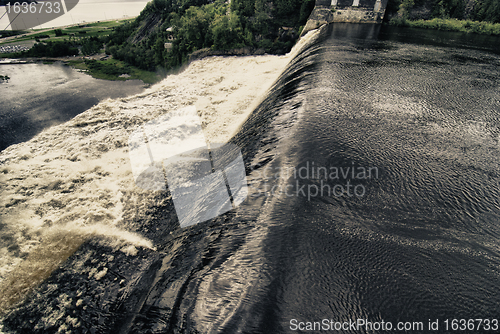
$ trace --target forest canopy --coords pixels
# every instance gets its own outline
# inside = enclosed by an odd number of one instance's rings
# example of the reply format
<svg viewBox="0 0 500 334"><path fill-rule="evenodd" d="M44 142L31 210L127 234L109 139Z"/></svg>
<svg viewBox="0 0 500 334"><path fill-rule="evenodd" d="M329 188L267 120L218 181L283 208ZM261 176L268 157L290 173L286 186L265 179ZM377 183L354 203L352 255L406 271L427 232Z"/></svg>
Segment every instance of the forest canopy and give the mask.
<svg viewBox="0 0 500 334"><path fill-rule="evenodd" d="M106 52L116 58L143 69L150 70L160 67L167 69L178 66L187 60L189 54L200 49L225 50L243 48L260 49L269 53L284 53L291 49L314 6L314 0L234 0L229 4L221 0L209 3L205 0L153 0L145 8L134 22L116 28L108 38Z"/></svg>
<svg viewBox="0 0 500 334"><path fill-rule="evenodd" d="M387 7L387 12L386 16L394 15L398 13L399 19L413 20L424 19L452 19L476 21L483 21L491 23L500 23L500 0L409 0L389 0Z"/></svg>

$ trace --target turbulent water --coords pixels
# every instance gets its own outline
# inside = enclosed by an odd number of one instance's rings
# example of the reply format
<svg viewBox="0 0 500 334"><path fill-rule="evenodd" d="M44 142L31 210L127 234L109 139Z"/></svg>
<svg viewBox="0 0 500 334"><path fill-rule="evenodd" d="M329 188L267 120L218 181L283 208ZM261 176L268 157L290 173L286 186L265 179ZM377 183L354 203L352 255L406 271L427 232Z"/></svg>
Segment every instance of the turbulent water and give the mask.
<svg viewBox="0 0 500 334"><path fill-rule="evenodd" d="M9 83L0 85L0 93L2 100L0 107L0 151L11 145L28 140L44 129L67 121L101 101L110 98L117 98L139 93L144 90L142 81L136 80L112 82L93 78L69 67L57 63L52 65L42 64L1 64L0 69L1 73L10 77Z"/></svg>
<svg viewBox="0 0 500 334"><path fill-rule="evenodd" d="M125 147L123 139L133 128L154 116L148 106L167 96L161 95L120 103L112 113L111 132L81 146L104 145L100 151L62 153L64 134L53 131L44 138L61 144L61 150L40 158L40 164L63 164L77 168L70 161L87 161L90 154L99 164L80 164L71 182L57 183L57 178L40 180L49 188L67 190L61 196L71 196L71 187L89 187L84 196L99 198L94 208L81 207L82 212L65 218L69 227L100 226L95 238L86 242L23 301L8 312L3 319L4 332L59 333L288 333L299 329L312 332L340 323L342 333L392 332L376 326L391 324L393 333L401 323L410 332L452 332L452 319L487 319L468 332L495 332L495 320L500 318L500 189L499 56L493 48L461 39L460 35L432 35L415 31L395 31L372 25L335 24L324 28L292 62L268 95L231 141L241 148L246 167L249 196L239 207L205 223L179 229L170 192L140 192L127 187L118 190L97 182L116 167L123 176L131 173L112 156L106 156L111 147ZM49 229L56 222L61 226L60 204L78 206L79 198L40 203L39 226ZM79 136L90 123L75 118L70 136ZM25 156L7 156L2 163L14 162L21 168L24 160L32 159L28 148ZM60 228L44 236L56 244L65 244ZM371 322L371 326L350 327L349 322L360 323L358 319ZM102 216L109 211L105 203L114 203L114 217ZM24 197L13 197L2 205L13 206ZM37 142L43 143L42 136L30 148L36 152ZM117 223L103 226L109 220Z"/></svg>

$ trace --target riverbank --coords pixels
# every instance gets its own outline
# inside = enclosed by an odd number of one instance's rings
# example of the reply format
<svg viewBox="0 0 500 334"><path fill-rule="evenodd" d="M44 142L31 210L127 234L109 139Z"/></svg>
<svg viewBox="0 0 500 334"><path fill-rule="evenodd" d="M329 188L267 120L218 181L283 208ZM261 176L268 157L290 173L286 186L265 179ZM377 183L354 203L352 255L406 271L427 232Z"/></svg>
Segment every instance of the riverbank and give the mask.
<svg viewBox="0 0 500 334"><path fill-rule="evenodd" d="M29 141L11 146L0 153L0 211L3 225L2 235L5 243L0 250L0 312L5 311L45 279L87 239L97 238L107 245L133 256L140 247L153 248L152 242L133 231L140 230L141 218L152 214L148 208L159 200L156 192L142 191L134 185L128 154L128 137L137 127L163 114L188 105L196 105L207 141L217 144L228 140L265 96L267 91L308 39L315 35L311 32L303 37L289 54L282 56L269 55L238 57L211 57L194 61L181 73L169 76L143 93L126 98L105 101L80 114L70 121L45 130Z"/></svg>
<svg viewBox="0 0 500 334"><path fill-rule="evenodd" d="M0 62L0 64L31 64L35 63L50 64L58 62L71 67L89 75L93 78L114 81L141 80L147 86L157 83L164 78L164 75L157 72L142 70L136 67L130 65L122 61L116 60L104 54L98 54L93 56L58 57L24 58L12 59L12 61Z"/></svg>
<svg viewBox="0 0 500 334"><path fill-rule="evenodd" d="M480 34L500 36L500 23L493 23L482 21L461 20L455 19L446 19L436 18L429 20L406 20L398 18L395 18L390 21L390 25L418 28L451 31Z"/></svg>
<svg viewBox="0 0 500 334"><path fill-rule="evenodd" d="M143 70L119 60L113 59L113 57L105 54L103 48L100 51L91 55L83 55L60 57L28 57L20 52L0 53L0 58L20 58L21 61L28 63L51 63L59 61L65 64L90 75L95 78L114 81L119 80L142 80L147 86L158 82L165 76L153 71L149 71ZM112 20L66 26L55 29L44 29L26 33L16 36L0 38L0 46L5 47L9 46L32 45L36 42L43 43L73 43L75 46L90 38L101 39L106 37L112 32L114 28L122 24L129 22L134 19L127 19L123 20Z"/></svg>

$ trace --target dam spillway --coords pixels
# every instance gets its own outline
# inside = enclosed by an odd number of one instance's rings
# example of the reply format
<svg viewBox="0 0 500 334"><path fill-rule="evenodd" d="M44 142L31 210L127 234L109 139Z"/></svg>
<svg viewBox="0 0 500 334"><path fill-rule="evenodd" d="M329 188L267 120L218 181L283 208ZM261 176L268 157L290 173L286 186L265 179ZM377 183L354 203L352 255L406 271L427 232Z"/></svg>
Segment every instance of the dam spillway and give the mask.
<svg viewBox="0 0 500 334"><path fill-rule="evenodd" d="M428 324L439 319L439 332L446 332L446 319L490 319L490 328L500 315L500 251L498 243L500 232L499 77L500 56L483 45L472 44L452 34L439 34L439 38L450 43L437 45L435 39L420 35L417 43L408 42L416 32L369 24L335 24L323 27L320 33L291 63L265 99L230 142L241 148L250 192L247 200L235 209L209 221L181 230L168 191L156 193L123 211L139 211L139 206L148 205L147 215L126 216L137 223L135 231L153 242L154 246L125 254L95 239L84 244L69 260L2 320L6 333L54 333L67 331L85 333L292 333L295 327L328 319L327 323L348 323L362 318L373 323L416 324L418 333L433 333ZM344 333L374 333L364 326Z"/></svg>

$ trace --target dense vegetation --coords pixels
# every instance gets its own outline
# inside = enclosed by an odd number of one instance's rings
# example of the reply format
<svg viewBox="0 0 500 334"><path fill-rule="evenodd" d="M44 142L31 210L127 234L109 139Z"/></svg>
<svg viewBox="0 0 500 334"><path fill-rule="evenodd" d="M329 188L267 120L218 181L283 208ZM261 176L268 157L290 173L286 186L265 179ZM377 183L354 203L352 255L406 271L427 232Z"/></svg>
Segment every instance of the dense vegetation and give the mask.
<svg viewBox="0 0 500 334"><path fill-rule="evenodd" d="M27 32L19 30L3 30L1 31L0 32L0 38L8 37L13 36L20 35Z"/></svg>
<svg viewBox="0 0 500 334"><path fill-rule="evenodd" d="M36 43L31 49L22 52L22 56L35 57L59 57L70 56L79 54L79 50L70 43L61 41L53 42L49 41L45 43Z"/></svg>
<svg viewBox="0 0 500 334"><path fill-rule="evenodd" d="M55 29L51 32L36 34L32 36L38 43L28 51L23 52L18 56L35 57L59 57L76 55L80 52L85 55L91 55L99 52L105 45L105 51L118 61L105 65L101 62L81 61L80 67L88 72L105 77L112 77L120 74L128 74L133 67L135 72L130 75L137 76L140 70L155 71L177 67L185 62L192 53L199 50L226 51L240 53L254 52L259 53L265 52L279 54L287 52L291 49L315 4L315 0L234 0L230 1L220 0L154 0L149 3L137 18L122 25L109 27L102 26L99 30L92 28L92 24L76 28ZM133 66L129 68L120 65L118 69L113 69L120 61ZM144 76L144 71L139 74Z"/></svg>
<svg viewBox="0 0 500 334"><path fill-rule="evenodd" d="M436 18L429 20L417 20L411 21L407 20L402 22L395 21L400 25L408 26L412 27L421 28L441 30L454 31L491 35L500 35L500 23L492 23L481 21L462 20L452 19L447 19Z"/></svg>
<svg viewBox="0 0 500 334"><path fill-rule="evenodd" d="M99 22L73 26L35 33L31 33L27 31L23 32L16 41L23 41L34 40L38 42L36 47L27 52L4 53L0 54L0 57L12 58L25 57L48 57L48 58L69 56L77 54L78 49L82 55L94 55L104 52L104 45L108 40L108 35L112 32L114 27L120 26L125 22L130 22L130 19L119 21L111 21ZM98 55L94 60L78 57L62 60L66 64L83 71L96 78L108 80L122 80L137 79L141 80L146 84L152 84L161 80L161 75L155 72L145 71L129 65L122 61L107 58L103 59L102 55ZM43 63L53 63L52 59L45 59ZM9 79L5 79L2 81L0 76L0 82L5 82Z"/></svg>
<svg viewBox="0 0 500 334"><path fill-rule="evenodd" d="M290 49L298 36L300 30L300 26L304 25L314 5L315 0L276 0L272 2L265 0L233 0L230 5L221 0L209 4L204 0L152 0L135 21L117 28L108 38L106 51L114 57L143 69L152 70L158 67L169 68L175 67L185 62L189 54L199 49L226 50L247 47L273 53L284 53Z"/></svg>
<svg viewBox="0 0 500 334"><path fill-rule="evenodd" d="M118 67L108 63L104 62L99 62L95 60L91 60L87 59L84 63L89 71L94 71L102 73L109 76L118 76L124 74L128 74L132 71L131 70L130 66Z"/></svg>
<svg viewBox="0 0 500 334"><path fill-rule="evenodd" d="M76 59L68 60L68 64L78 69L82 70L96 78L108 80L120 80L137 79L141 80L146 84L152 84L158 82L161 78L161 76L153 72L141 70L126 63L115 59L99 60L86 59L83 61Z"/></svg>
<svg viewBox="0 0 500 334"><path fill-rule="evenodd" d="M86 37L88 38L84 38L80 39L79 43L81 46L81 50L82 54L87 55L91 55L99 52L103 47L103 39L96 37Z"/></svg>
<svg viewBox="0 0 500 334"><path fill-rule="evenodd" d="M404 24L421 27L425 27L446 30L452 30L491 34L500 34L500 26L493 24L500 23L500 0L475 0L471 1L467 0L389 0L386 17L396 16L391 21L396 24ZM417 23L409 23L406 21L420 21ZM432 20L427 23L421 20Z"/></svg>
<svg viewBox="0 0 500 334"><path fill-rule="evenodd" d="M104 40L102 38L94 37L82 38L70 40L40 42L40 38L48 38L42 35L43 36L37 36L37 43L30 49L20 53L20 56L29 57L61 57L77 55L81 52L84 55L91 55L99 52L103 47Z"/></svg>

